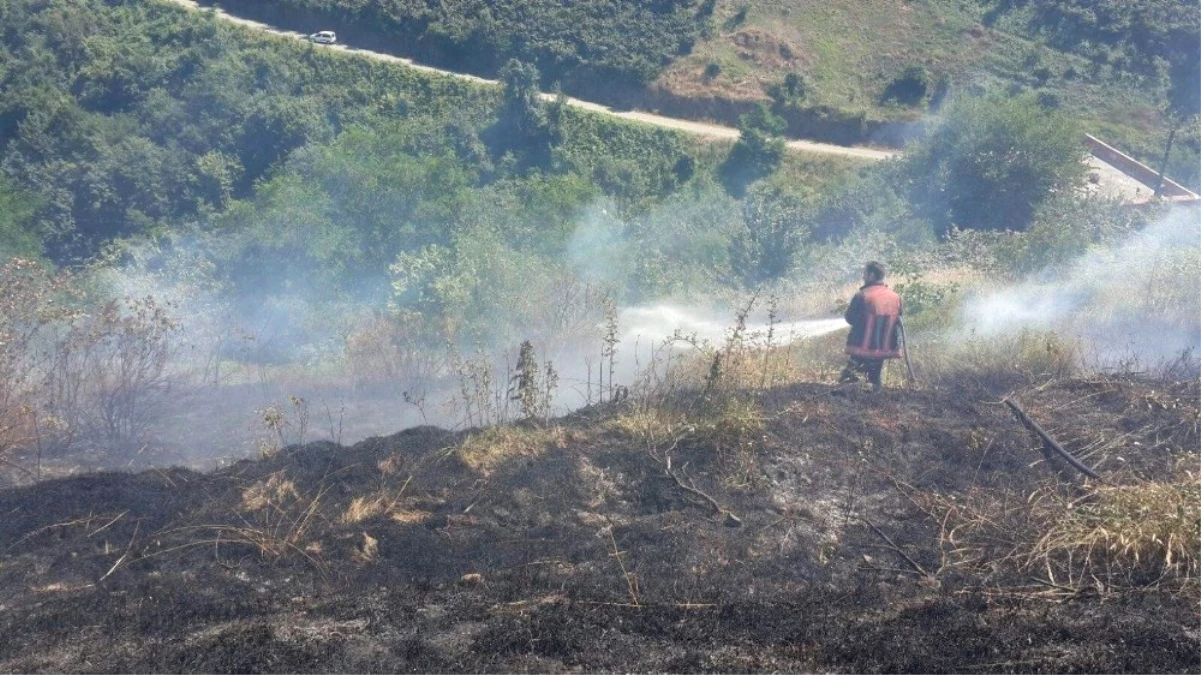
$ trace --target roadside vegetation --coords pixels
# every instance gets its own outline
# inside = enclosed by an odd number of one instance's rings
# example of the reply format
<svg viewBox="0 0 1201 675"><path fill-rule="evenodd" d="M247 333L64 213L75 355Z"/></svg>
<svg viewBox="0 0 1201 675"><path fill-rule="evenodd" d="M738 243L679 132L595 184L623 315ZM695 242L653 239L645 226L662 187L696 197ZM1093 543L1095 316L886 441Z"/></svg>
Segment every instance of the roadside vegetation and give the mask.
<svg viewBox="0 0 1201 675"><path fill-rule="evenodd" d="M898 145L951 94L988 90L1037 96L1045 105L1069 111L1084 131L1098 135L1158 169L1170 131L1179 124L1175 90L1191 86L1194 92L1180 97L1196 106L1201 33L1196 5L1191 2L956 2L940 0L880 3L868 11L858 2L746 2L731 0L715 4L714 31L660 75L648 92L653 106L676 114L715 117L731 122L757 102L770 103L794 136ZM1180 129L1176 157L1170 161L1167 174L1195 188L1201 187L1198 158L1201 148L1195 123Z"/></svg>
<svg viewBox="0 0 1201 675"><path fill-rule="evenodd" d="M541 72L540 86L558 83L572 92L595 91L605 98L643 87L680 54L687 54L708 28L715 3L710 0L624 0L618 1L588 0L566 4L549 0L488 2L473 0L434 3L421 0L353 3L323 0L276 0L269 2L235 0L221 4L231 10L304 31L312 23L334 26L349 39L412 56L433 65L495 77L509 60L516 59L533 65Z"/></svg>

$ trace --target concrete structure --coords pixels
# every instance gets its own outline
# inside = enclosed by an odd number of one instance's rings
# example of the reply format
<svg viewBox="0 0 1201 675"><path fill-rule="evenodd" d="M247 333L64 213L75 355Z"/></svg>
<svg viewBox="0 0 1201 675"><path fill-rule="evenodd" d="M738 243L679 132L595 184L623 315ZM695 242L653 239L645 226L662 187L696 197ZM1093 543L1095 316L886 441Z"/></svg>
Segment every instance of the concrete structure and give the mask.
<svg viewBox="0 0 1201 675"><path fill-rule="evenodd" d="M1116 197L1131 205L1141 205L1155 201L1154 190L1161 174L1091 135L1086 135L1086 142L1091 154L1087 161L1090 171L1088 188L1105 196ZM1201 204L1201 197L1172 180L1164 177L1159 200L1164 202L1186 204L1196 206Z"/></svg>

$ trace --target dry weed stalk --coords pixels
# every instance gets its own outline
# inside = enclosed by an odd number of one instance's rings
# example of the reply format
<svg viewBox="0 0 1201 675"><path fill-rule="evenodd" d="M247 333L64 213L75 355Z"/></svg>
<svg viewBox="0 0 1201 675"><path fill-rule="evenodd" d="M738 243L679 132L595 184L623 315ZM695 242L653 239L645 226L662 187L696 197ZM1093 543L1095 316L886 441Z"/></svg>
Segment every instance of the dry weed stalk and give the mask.
<svg viewBox="0 0 1201 675"><path fill-rule="evenodd" d="M306 441L309 422L309 407L306 399L289 393L287 399L291 409L290 415L284 405L273 403L255 410L258 420L271 438L258 440L260 454L264 457L271 457L291 445L303 445Z"/></svg>
<svg viewBox="0 0 1201 675"><path fill-rule="evenodd" d="M615 526L611 523L605 528L605 532L610 540L613 553L609 554L617 561L633 607L638 608L642 607L639 593L637 576L627 568L623 559L624 552L619 550L615 538L613 530Z"/></svg>
<svg viewBox="0 0 1201 675"><path fill-rule="evenodd" d="M607 400L613 400L615 394L614 375L616 364L617 345L621 342L618 330L618 313L615 301L607 294L602 301L604 320L604 329L598 374L599 402L605 402L607 393ZM608 365L608 387L606 392L605 383L605 365Z"/></svg>
<svg viewBox="0 0 1201 675"><path fill-rule="evenodd" d="M541 419L544 424L549 422L559 378L552 362L547 360L541 370L537 361L532 343L526 339L520 345L515 374L511 375L508 399L517 402L520 406L524 419L531 420Z"/></svg>

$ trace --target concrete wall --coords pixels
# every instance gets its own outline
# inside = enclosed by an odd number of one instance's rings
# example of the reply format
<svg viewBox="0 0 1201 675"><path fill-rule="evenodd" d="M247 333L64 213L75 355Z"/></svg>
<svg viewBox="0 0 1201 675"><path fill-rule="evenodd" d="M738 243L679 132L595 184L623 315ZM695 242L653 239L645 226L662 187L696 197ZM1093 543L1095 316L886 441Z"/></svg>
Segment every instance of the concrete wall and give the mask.
<svg viewBox="0 0 1201 675"><path fill-rule="evenodd" d="M1111 165L1147 186L1153 191L1161 175L1151 168L1092 136L1086 134L1086 143L1092 155ZM1201 197L1165 176L1161 191L1161 198L1168 201L1179 202L1198 202Z"/></svg>

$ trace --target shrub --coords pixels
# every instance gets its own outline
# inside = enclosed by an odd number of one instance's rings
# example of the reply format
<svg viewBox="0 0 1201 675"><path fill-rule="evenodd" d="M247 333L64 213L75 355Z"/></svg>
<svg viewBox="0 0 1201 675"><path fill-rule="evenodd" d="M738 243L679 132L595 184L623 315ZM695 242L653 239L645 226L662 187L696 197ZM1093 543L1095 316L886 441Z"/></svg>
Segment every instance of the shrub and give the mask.
<svg viewBox="0 0 1201 675"><path fill-rule="evenodd" d="M43 453L66 449L79 440L113 453L136 450L152 424L156 422L175 385L174 358L178 344L177 325L166 306L152 298L109 300L90 312L81 311L84 295L77 280L68 274L52 274L30 261L15 258L0 266L0 285L6 292L0 307L0 455L35 450L39 464Z"/></svg>
<svg viewBox="0 0 1201 675"><path fill-rule="evenodd" d="M741 116L739 124L740 136L719 170L726 189L734 196L741 197L750 184L775 172L784 157L785 143L780 135L786 127L785 121L776 115L764 104L760 103L754 110Z"/></svg>
<svg viewBox="0 0 1201 675"><path fill-rule="evenodd" d="M809 227L806 221L808 210L798 197L786 194L775 188L753 189L743 204L742 227L733 238L730 247L731 267L747 287L753 288L764 282L781 278L790 271L799 248L808 239Z"/></svg>
<svg viewBox="0 0 1201 675"><path fill-rule="evenodd" d="M940 234L948 232L952 225L968 228L998 230L1024 230L1031 224L1040 206L1056 193L1071 193L1084 183L1083 149L1076 126L1062 113L1044 108L1031 96L1008 98L994 95L985 97L962 97L948 104L941 118L904 158L903 174L909 185L911 198L931 218Z"/></svg>
<svg viewBox="0 0 1201 675"><path fill-rule="evenodd" d="M888 84L883 95L883 101L895 101L905 105L916 106L925 100L929 92L931 80L928 70L922 65L910 65Z"/></svg>
<svg viewBox="0 0 1201 675"><path fill-rule="evenodd" d="M0 288L5 289L0 304L0 457L7 464L13 461L7 456L35 445L40 455L44 442L41 433L47 427L56 428L55 411L51 409L51 388L46 379L54 364L56 332L79 316L73 305L75 290L72 277L64 274L54 275L32 261L14 258L0 265Z"/></svg>
<svg viewBox="0 0 1201 675"><path fill-rule="evenodd" d="M158 419L175 383L170 367L177 348L176 335L178 325L164 306L152 297L107 302L92 314L79 317L58 342L50 380L53 384L54 409L72 428L106 444L111 451L132 451L143 441L150 425Z"/></svg>
<svg viewBox="0 0 1201 675"><path fill-rule="evenodd" d="M797 106L805 99L807 92L807 86L802 75L798 73L793 72L787 74L781 82L769 86L766 91L776 105L782 107Z"/></svg>

